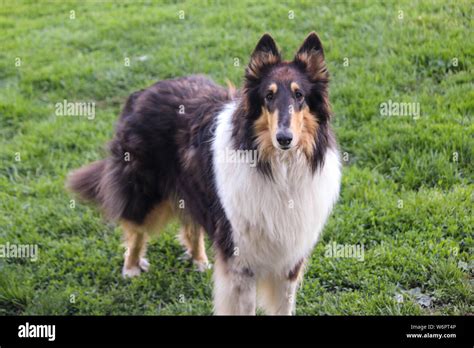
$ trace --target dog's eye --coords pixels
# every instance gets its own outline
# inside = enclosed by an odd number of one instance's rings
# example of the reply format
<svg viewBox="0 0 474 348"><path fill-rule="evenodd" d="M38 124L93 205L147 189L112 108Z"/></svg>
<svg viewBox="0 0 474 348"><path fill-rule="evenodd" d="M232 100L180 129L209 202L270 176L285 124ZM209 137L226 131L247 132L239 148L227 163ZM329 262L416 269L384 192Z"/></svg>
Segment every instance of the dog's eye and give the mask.
<svg viewBox="0 0 474 348"><path fill-rule="evenodd" d="M273 100L274 94L273 92L268 92L266 96L265 97L266 100L269 101Z"/></svg>
<svg viewBox="0 0 474 348"><path fill-rule="evenodd" d="M297 100L301 100L303 98L303 94L299 91L296 91L295 93L295 97Z"/></svg>

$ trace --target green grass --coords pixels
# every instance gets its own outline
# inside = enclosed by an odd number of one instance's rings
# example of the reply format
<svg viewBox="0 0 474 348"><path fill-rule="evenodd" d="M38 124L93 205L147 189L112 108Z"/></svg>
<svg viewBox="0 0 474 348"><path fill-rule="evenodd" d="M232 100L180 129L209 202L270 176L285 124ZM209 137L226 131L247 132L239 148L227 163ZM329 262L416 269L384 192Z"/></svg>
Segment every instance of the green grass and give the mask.
<svg viewBox="0 0 474 348"><path fill-rule="evenodd" d="M245 64L260 35L271 32L289 60L309 31L316 30L323 40L332 81L330 94L334 112L334 127L343 153L347 152L340 200L308 265L306 276L297 298L297 315L393 314L473 314L473 151L474 147L472 115L474 108L472 2L421 1L385 2L374 1L316 2L220 1L216 3L166 1L158 3L47 3L3 1L0 7L0 243L39 244L39 260L0 258L0 314L168 314L210 314L212 310L211 273L196 273L190 263L179 259L182 251L175 237L177 225L171 223L160 237L152 241L148 254L152 267L149 273L131 281L121 279L122 252L120 229L103 221L96 209L79 203L70 209L71 196L63 189L66 172L103 156L103 146L113 133L113 126L127 95L160 79L204 72L221 84L227 79L240 86ZM54 104L63 100L97 102L95 119L55 116ZM420 102L421 118L380 116L379 104L387 101ZM325 244L364 244L365 260L325 258ZM429 307L420 306L414 293L416 288L432 299ZM294 11L295 19L289 20L288 11ZM15 67L15 58L21 58L21 66ZM124 58L130 58L130 67L124 66ZM76 19L70 20L70 11L74 9ZM234 66L234 58L240 59L240 66ZM182 9L186 19L177 18ZM403 295L403 302L395 300L397 295ZM14 160L18 152L22 161Z"/></svg>

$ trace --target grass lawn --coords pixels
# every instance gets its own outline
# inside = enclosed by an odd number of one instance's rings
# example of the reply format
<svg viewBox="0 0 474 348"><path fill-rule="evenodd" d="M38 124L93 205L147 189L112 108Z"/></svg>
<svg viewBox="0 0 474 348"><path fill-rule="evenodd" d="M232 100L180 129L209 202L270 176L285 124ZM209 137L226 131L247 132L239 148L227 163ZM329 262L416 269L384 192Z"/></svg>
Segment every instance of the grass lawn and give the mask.
<svg viewBox="0 0 474 348"><path fill-rule="evenodd" d="M297 315L373 315L473 314L473 175L474 123L472 1L416 1L285 2L240 1L209 3L198 1L145 3L21 2L1 0L0 15L0 244L38 244L38 261L22 258L0 258L0 314L157 315L212 314L211 272L197 273L189 261L180 260L183 252L175 237L178 224L170 224L162 235L151 242L148 254L152 269L133 281L121 279L123 252L120 228L104 222L95 208L79 203L71 204L72 196L63 189L67 172L104 156L104 145L113 133L113 125L128 94L160 80L195 73L205 73L221 84L227 79L240 86L244 68L260 35L270 31L289 60L310 31L317 30L323 42L332 79L330 94L334 113L334 127L345 159L341 197L311 258L297 300ZM64 100L96 103L95 118L55 116L55 104ZM419 103L420 116L382 116L380 104L389 103ZM364 247L364 259L326 257L326 247L335 243Z"/></svg>

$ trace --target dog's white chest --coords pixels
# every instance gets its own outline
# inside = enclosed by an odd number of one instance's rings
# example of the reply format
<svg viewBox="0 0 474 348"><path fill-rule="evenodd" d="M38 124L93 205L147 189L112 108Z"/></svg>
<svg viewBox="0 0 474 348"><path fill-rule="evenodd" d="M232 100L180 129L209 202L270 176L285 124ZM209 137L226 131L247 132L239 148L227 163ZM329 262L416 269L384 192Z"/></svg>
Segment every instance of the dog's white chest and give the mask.
<svg viewBox="0 0 474 348"><path fill-rule="evenodd" d="M232 149L231 140L232 125L230 121L234 106L230 105L220 114L213 147L214 155L214 167L218 194L226 214L231 224L233 241L236 248L234 253L242 262L257 272L286 272L304 257L308 255L316 243L339 192L340 180L340 164L337 152L328 149L324 167L313 175L302 153L282 153L282 157L274 160L272 164L273 181L261 174L253 164L237 156L229 161L228 150Z"/></svg>

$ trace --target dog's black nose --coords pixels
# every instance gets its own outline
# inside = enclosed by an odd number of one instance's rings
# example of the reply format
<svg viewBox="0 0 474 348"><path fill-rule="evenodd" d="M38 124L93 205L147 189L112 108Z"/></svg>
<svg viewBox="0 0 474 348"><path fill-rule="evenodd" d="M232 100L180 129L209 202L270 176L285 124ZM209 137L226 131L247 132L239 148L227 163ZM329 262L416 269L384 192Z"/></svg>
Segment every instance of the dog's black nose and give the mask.
<svg viewBox="0 0 474 348"><path fill-rule="evenodd" d="M279 131L276 136L277 141L282 148L284 149L288 149L293 137L291 132L287 130L283 131Z"/></svg>

